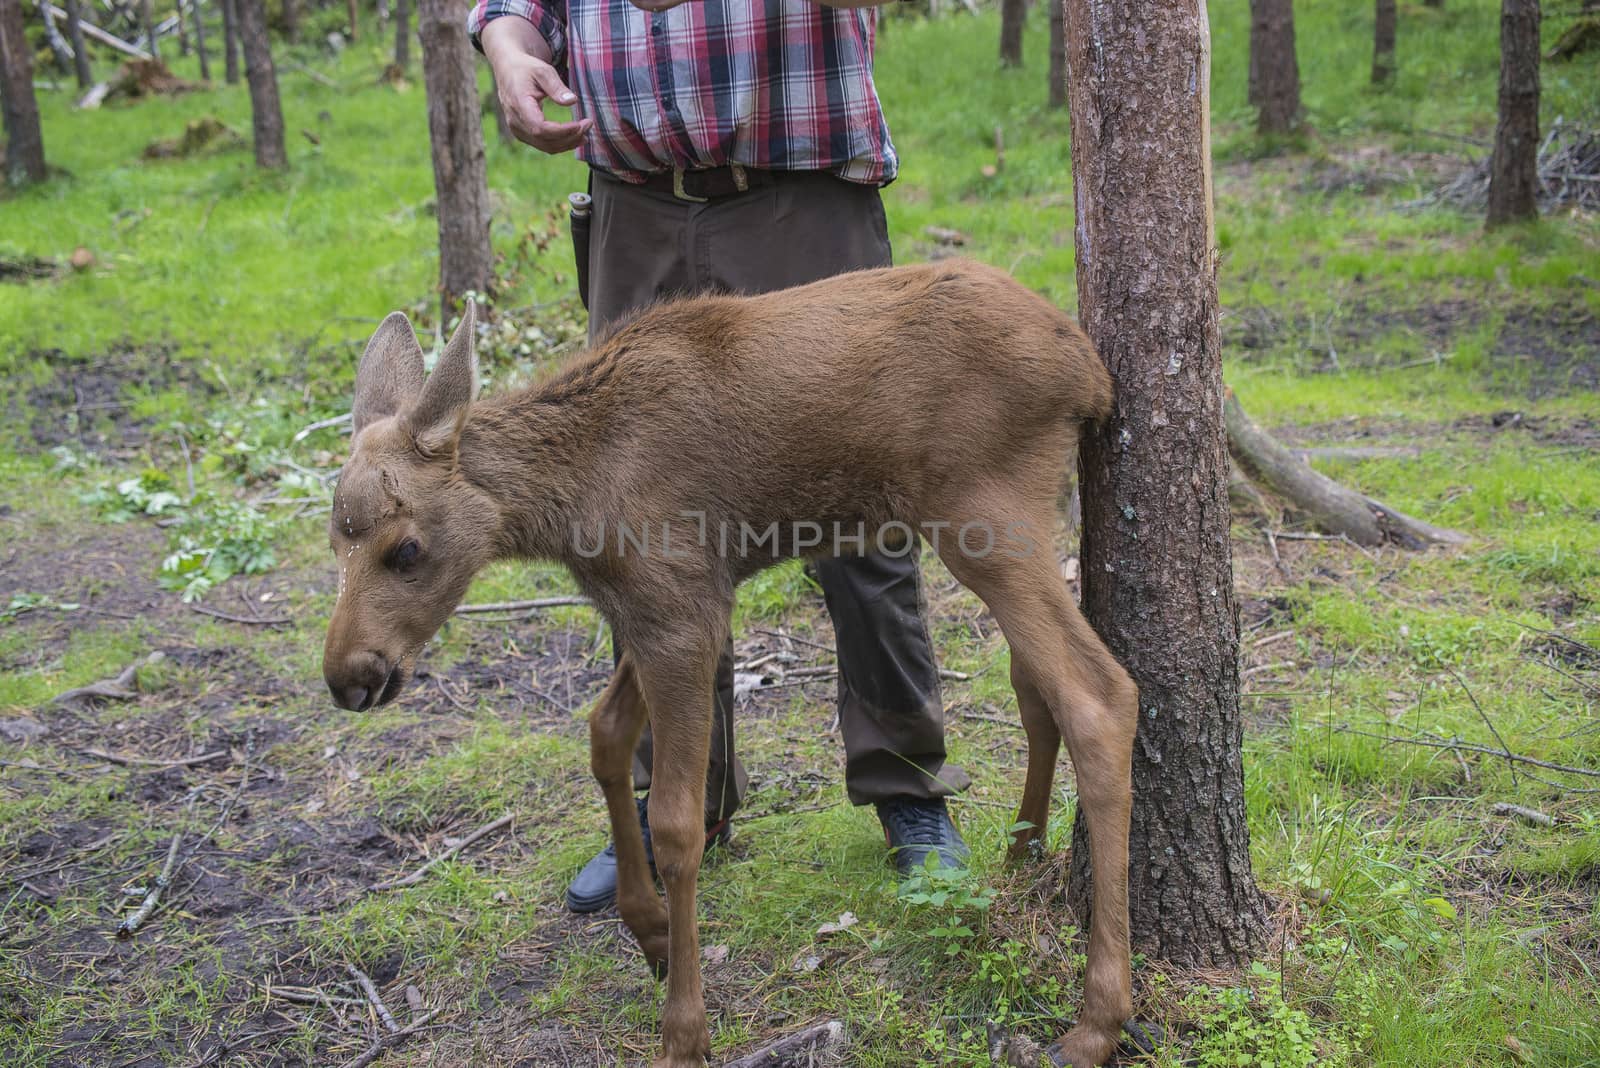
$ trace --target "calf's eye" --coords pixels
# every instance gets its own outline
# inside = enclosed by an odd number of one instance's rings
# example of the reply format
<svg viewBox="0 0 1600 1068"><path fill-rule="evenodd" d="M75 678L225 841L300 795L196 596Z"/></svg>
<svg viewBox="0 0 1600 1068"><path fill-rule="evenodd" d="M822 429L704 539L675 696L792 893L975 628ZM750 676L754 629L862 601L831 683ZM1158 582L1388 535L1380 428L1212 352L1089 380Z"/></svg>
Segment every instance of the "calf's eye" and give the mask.
<svg viewBox="0 0 1600 1068"><path fill-rule="evenodd" d="M414 539L407 539L398 546L393 555L392 559L394 569L404 572L414 566L420 556L420 544Z"/></svg>

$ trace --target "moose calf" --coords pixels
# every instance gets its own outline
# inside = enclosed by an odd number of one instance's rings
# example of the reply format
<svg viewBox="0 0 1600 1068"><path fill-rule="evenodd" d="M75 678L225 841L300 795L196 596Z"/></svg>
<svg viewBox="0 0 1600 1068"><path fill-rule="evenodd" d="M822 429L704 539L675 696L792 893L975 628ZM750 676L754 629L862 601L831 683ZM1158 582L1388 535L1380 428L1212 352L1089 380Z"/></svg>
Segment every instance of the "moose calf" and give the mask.
<svg viewBox="0 0 1600 1068"><path fill-rule="evenodd" d="M1054 1065L1097 1066L1110 1056L1131 1006L1126 888L1136 688L1079 613L1052 552L1056 494L1082 425L1105 417L1112 403L1110 378L1081 329L1052 305L992 268L951 262L864 272L758 297L704 296L654 306L537 387L479 401L471 307L429 376L409 321L396 312L376 330L358 366L353 407L355 441L336 488L330 534L340 586L324 649L324 675L338 705L361 711L393 700L404 688L419 654L487 563L507 558L560 560L609 622L624 654L590 718L592 769L605 794L617 852L620 913L658 974L670 969L657 1068L698 1068L709 1054L695 904L714 672L739 581L787 556L848 551L916 551L916 532L929 540L954 576L984 601L1004 631L1029 755L1013 858L1042 836L1062 737L1073 761L1092 854L1093 899L1082 1017L1046 1050ZM649 814L665 905L652 884L631 789L630 757L647 715L655 736Z"/></svg>

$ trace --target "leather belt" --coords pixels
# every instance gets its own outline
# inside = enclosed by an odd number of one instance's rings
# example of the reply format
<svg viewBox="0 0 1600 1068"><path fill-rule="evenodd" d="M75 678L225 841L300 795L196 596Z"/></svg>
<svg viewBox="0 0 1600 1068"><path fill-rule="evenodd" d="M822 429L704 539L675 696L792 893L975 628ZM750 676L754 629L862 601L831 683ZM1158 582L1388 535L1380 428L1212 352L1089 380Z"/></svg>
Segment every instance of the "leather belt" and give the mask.
<svg viewBox="0 0 1600 1068"><path fill-rule="evenodd" d="M773 184L774 178L772 172L748 168L736 163L731 163L726 166L687 170L679 168L647 176L643 188L670 194L681 200L691 202L705 202L735 195Z"/></svg>

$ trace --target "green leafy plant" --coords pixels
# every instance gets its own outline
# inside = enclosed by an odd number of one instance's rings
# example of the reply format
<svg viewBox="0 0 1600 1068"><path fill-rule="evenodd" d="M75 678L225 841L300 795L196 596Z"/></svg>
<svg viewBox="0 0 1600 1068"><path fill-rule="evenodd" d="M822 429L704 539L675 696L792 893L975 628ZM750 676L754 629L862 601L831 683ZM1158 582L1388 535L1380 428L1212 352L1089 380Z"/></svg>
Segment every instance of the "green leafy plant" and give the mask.
<svg viewBox="0 0 1600 1068"><path fill-rule="evenodd" d="M159 580L163 587L180 591L185 602L199 599L214 586L236 574L258 574L269 570L277 563L273 543L283 524L245 503L226 499L202 498L185 514L181 523L172 532L172 552L161 564Z"/></svg>
<svg viewBox="0 0 1600 1068"><path fill-rule="evenodd" d="M137 516L164 516L177 512L184 507L183 497L176 492L169 476L157 469L146 469L138 475L112 484L103 484L82 496L83 502L96 508L103 518L115 522L126 522Z"/></svg>
<svg viewBox="0 0 1600 1068"><path fill-rule="evenodd" d="M1191 998L1191 1007L1199 1011L1200 1036L1190 1051L1200 1068L1305 1068L1343 1064L1345 1059L1343 1049L1319 1050L1314 1023L1306 1013L1285 1003L1278 975L1261 962L1253 963L1249 972L1256 985L1209 989Z"/></svg>
<svg viewBox="0 0 1600 1068"><path fill-rule="evenodd" d="M983 885L971 868L940 868L938 857L930 852L923 868L910 874L900 886L899 898L910 907L913 914L928 924L927 933L944 946L945 955L954 956L977 934L974 924L981 927L995 896L993 889Z"/></svg>

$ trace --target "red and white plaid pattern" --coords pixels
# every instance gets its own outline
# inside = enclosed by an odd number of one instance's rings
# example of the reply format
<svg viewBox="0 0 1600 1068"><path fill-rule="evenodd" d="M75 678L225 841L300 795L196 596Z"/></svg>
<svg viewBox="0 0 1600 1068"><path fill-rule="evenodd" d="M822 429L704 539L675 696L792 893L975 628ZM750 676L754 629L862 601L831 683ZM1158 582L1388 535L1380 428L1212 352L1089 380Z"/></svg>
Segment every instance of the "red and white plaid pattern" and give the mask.
<svg viewBox="0 0 1600 1068"><path fill-rule="evenodd" d="M474 43L486 22L509 14L529 20L547 40L578 99L577 114L595 121L578 152L579 158L626 181L641 182L648 174L737 163L762 170L827 170L854 182L882 186L895 178L898 162L875 89L872 68L877 9L841 9L805 0L691 0L664 12L648 13L623 0L478 0L468 18Z"/></svg>

